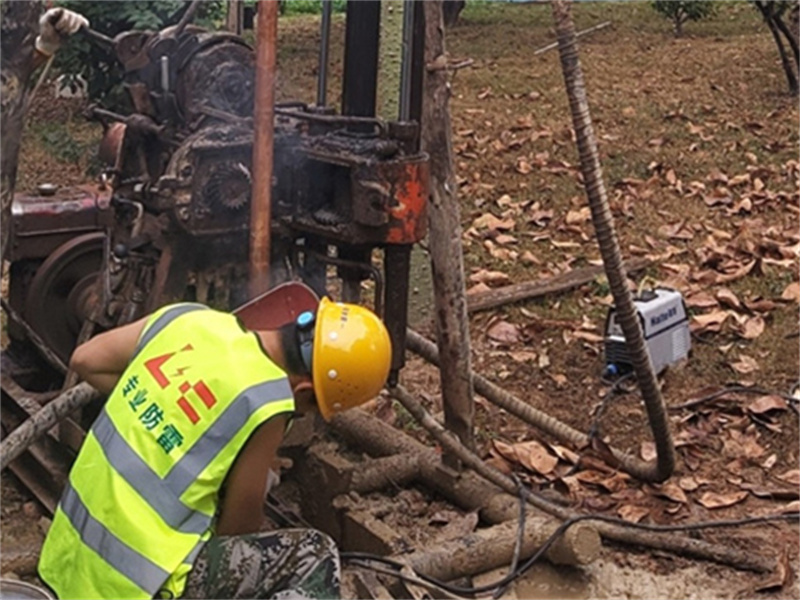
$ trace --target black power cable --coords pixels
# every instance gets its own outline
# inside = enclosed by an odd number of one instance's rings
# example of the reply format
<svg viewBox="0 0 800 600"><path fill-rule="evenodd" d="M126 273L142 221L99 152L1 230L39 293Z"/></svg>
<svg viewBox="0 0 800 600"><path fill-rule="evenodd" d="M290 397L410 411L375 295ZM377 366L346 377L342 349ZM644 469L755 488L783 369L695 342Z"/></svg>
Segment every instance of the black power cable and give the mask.
<svg viewBox="0 0 800 600"><path fill-rule="evenodd" d="M581 515L565 520L528 560L516 569L495 583L469 588L452 585L421 573L415 573L420 580L454 594L473 596L488 592L492 592L513 582L533 566L559 537L564 534L569 527L577 522L591 520L601 521L654 532L670 532L739 526L763 522L800 520L800 511L781 515L771 515L735 520L710 521L678 525L652 525L628 522L618 518L601 515ZM372 569L382 574L389 575L414 583L414 579L398 572L377 568L365 561L378 562L399 569L409 566L396 560L361 552L343 552L339 554L342 560L364 568Z"/></svg>

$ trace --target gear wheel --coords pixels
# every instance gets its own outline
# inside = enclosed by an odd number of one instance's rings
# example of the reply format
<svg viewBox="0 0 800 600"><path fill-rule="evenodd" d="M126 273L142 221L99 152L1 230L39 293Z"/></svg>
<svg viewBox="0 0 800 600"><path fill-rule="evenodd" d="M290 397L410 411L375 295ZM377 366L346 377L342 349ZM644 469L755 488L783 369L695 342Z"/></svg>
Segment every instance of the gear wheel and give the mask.
<svg viewBox="0 0 800 600"><path fill-rule="evenodd" d="M250 201L252 180L250 172L245 165L239 162L233 163L222 163L214 168L204 188L203 197L210 206L220 207L227 210L236 212L244 208Z"/></svg>

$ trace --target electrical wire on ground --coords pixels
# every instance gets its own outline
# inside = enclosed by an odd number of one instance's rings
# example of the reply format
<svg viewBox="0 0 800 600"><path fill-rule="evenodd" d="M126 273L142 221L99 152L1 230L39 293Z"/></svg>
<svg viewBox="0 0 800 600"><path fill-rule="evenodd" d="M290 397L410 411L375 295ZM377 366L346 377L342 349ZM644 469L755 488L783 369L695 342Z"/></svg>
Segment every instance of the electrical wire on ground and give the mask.
<svg viewBox="0 0 800 600"><path fill-rule="evenodd" d="M734 520L709 521L677 525L653 525L628 522L615 517L593 514L581 515L565 520L537 550L531 557L507 575L496 582L476 587L466 587L454 585L420 573L414 572L419 579L452 594L471 596L492 592L506 587L525 573L539 560L558 538L566 532L569 527L578 522L592 520L625 525L623 526L655 532L670 532L741 526L758 523L796 520L800 519L800 511L781 515L770 515ZM414 583L414 579L398 571L409 566L393 559L361 552L342 552L340 556L341 560L360 567L370 569L382 574L391 576ZM377 568L369 561L385 564L399 570L397 571Z"/></svg>

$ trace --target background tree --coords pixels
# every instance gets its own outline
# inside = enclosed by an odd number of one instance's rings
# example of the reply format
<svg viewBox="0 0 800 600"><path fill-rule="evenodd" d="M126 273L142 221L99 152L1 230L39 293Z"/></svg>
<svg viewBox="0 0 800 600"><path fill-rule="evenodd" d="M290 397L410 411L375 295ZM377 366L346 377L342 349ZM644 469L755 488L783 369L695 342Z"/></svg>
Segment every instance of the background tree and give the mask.
<svg viewBox="0 0 800 600"><path fill-rule="evenodd" d="M682 37L683 33L683 25L688 21L698 21L712 16L716 10L716 3L708 0L654 0L651 5L656 11L673 22L675 37Z"/></svg>
<svg viewBox="0 0 800 600"><path fill-rule="evenodd" d="M2 111L0 161L2 165L0 171L0 261L5 253L11 216L11 207L16 181L19 149L24 126L30 80L34 69L34 41L39 29L38 21L42 11L41 2L11 2L5 1L0 4L2 12L2 23L0 27L0 53L2 88L0 96L2 103Z"/></svg>
<svg viewBox="0 0 800 600"><path fill-rule="evenodd" d="M798 15L800 11L800 6L797 0L753 0L754 6L759 10L772 34L777 46L789 87L790 93L797 95L799 90L798 79L798 69L800 69L800 51L798 47ZM784 44L784 40L788 43L789 52ZM790 20L788 25L784 19L786 16ZM788 56L790 51L792 56Z"/></svg>

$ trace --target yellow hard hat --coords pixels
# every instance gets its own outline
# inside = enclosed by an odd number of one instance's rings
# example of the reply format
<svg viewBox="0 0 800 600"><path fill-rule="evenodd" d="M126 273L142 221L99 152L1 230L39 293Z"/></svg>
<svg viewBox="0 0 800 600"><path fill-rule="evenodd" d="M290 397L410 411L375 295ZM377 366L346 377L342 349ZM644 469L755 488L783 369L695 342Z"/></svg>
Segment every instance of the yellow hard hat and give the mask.
<svg viewBox="0 0 800 600"><path fill-rule="evenodd" d="M316 317L312 361L312 373L313 385L320 412L325 420L330 420L335 414L359 405L375 397L385 384L390 369L391 357L391 343L388 332L380 319L372 311L358 305L333 302L324 297L320 302Z"/></svg>

